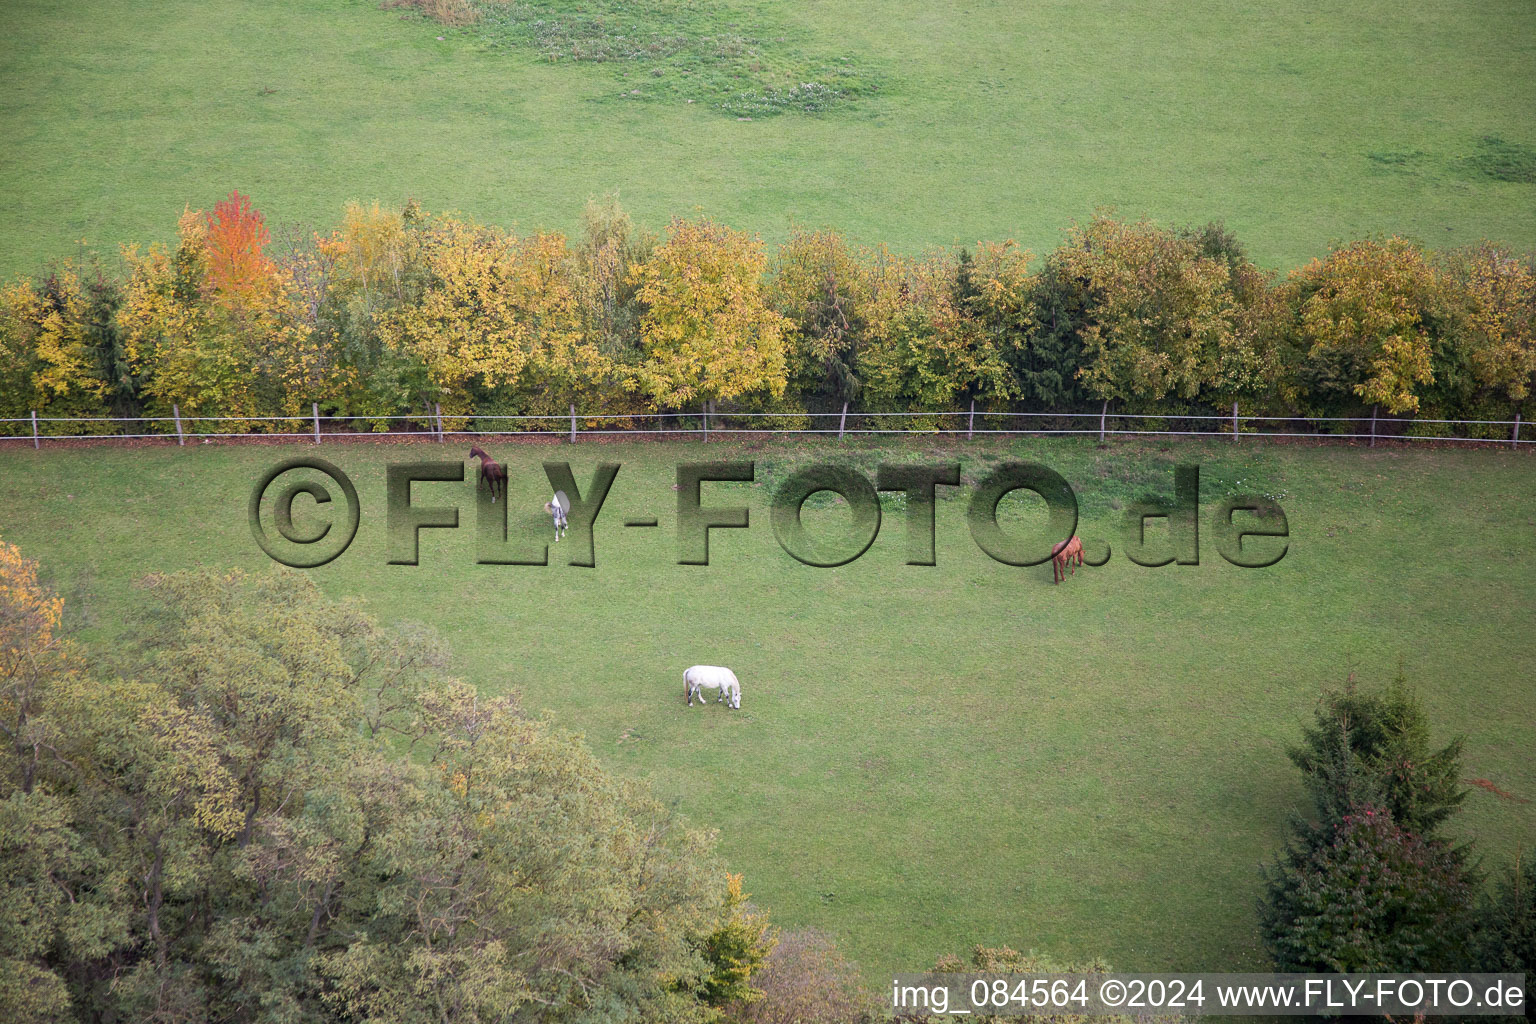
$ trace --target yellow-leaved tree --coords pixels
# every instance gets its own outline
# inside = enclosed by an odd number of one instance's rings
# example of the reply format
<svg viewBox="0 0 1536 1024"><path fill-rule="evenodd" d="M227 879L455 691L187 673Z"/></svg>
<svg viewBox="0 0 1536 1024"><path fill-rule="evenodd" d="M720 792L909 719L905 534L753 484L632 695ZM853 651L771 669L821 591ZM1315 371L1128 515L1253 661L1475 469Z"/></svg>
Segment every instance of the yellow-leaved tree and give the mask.
<svg viewBox="0 0 1536 1024"><path fill-rule="evenodd" d="M1536 273L1530 263L1504 247L1488 241L1443 255L1443 262L1451 293L1449 298L1460 341L1468 348L1467 357L1480 385L1512 403L1524 403L1536 385Z"/></svg>
<svg viewBox="0 0 1536 1024"><path fill-rule="evenodd" d="M964 359L958 371L967 396L989 406L1000 406L1021 396L1022 390L1015 367L1023 359L1038 319L1033 298L1037 281L1028 268L1034 256L1011 241L978 243L974 255L963 250L956 268L955 306L965 338Z"/></svg>
<svg viewBox="0 0 1536 1024"><path fill-rule="evenodd" d="M964 410L972 399L982 408L1004 405L1022 394L1016 369L1034 323L1033 278L1027 267L1032 256L1011 242L981 242L974 253L963 249L957 257L943 251L916 258L902 258L882 249L873 255L871 297L863 306L868 338L856 364L864 381L866 404L881 410L930 411ZM938 422L929 416L902 421L912 429L932 429Z"/></svg>
<svg viewBox="0 0 1536 1024"><path fill-rule="evenodd" d="M17 281L0 290L0 416L20 417L35 409L40 415L87 416L97 412L106 393L106 383L96 374L91 351L91 312L78 271L68 263L52 272L40 286L28 281Z"/></svg>
<svg viewBox="0 0 1536 1024"><path fill-rule="evenodd" d="M866 306L868 341L858 354L856 367L864 383L865 404L878 411L951 410L964 387L961 366L965 360L965 340L954 328L959 316L953 305L954 260L942 252L918 258L903 257L880 248L873 256L871 299ZM934 421L918 419L903 422L914 429L932 429Z"/></svg>
<svg viewBox="0 0 1536 1024"><path fill-rule="evenodd" d="M1295 315L1302 368L1297 380L1323 393L1350 392L1366 405L1379 406L1394 414L1410 413L1419 409L1419 387L1433 382L1432 344L1425 320L1441 299L1439 279L1420 247L1395 235L1385 241L1363 240L1350 243L1292 272L1285 289Z"/></svg>
<svg viewBox="0 0 1536 1024"><path fill-rule="evenodd" d="M188 209L179 220L179 241L173 252L156 243L141 255L134 245L123 249L130 276L118 318L130 367L142 381L146 413L156 416L169 415L176 406L184 415L254 415L257 410L255 353L247 340L229 329L210 300L205 285L209 260L205 217Z"/></svg>
<svg viewBox="0 0 1536 1024"><path fill-rule="evenodd" d="M395 309L380 321L380 334L390 347L419 359L426 369L428 393L416 396L419 402L441 402L445 411L461 415L473 409L534 413L558 411L604 375L605 360L582 330L581 314L570 272L571 256L561 233L540 233L521 239L499 230L445 217L425 228L420 242L426 283L414 300Z"/></svg>
<svg viewBox="0 0 1536 1024"><path fill-rule="evenodd" d="M782 396L786 383L785 335L790 321L769 307L760 281L767 263L760 239L706 219L676 220L669 226L667 241L632 272L642 306L640 362L627 369L627 386L643 395L656 409L679 409L702 402L727 401L752 396Z"/></svg>

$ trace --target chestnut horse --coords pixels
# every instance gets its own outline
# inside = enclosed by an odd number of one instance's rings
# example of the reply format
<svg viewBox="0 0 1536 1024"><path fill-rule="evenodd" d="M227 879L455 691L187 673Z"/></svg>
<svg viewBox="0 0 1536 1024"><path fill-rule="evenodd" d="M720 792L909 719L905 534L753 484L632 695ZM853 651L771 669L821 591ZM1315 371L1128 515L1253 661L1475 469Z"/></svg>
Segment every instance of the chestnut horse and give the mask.
<svg viewBox="0 0 1536 1024"><path fill-rule="evenodd" d="M1083 564L1083 550L1080 538L1073 536L1067 541L1056 544L1053 548L1052 554L1053 566L1053 580L1057 583L1061 582L1068 573L1068 566L1071 566L1071 573L1075 576L1075 568Z"/></svg>
<svg viewBox="0 0 1536 1024"><path fill-rule="evenodd" d="M471 447L469 457L477 457L481 459L480 478L489 487L494 504L499 488L500 494L505 495L506 479L506 473L505 468L495 462L486 451L476 445Z"/></svg>

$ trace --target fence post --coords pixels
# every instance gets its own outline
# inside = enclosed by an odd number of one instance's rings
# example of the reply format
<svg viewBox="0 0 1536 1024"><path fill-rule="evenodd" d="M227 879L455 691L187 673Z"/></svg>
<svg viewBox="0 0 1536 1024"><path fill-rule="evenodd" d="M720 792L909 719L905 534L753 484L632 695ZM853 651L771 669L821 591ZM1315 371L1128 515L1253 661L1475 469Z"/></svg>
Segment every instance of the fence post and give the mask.
<svg viewBox="0 0 1536 1024"><path fill-rule="evenodd" d="M314 420L314 430L315 442L317 445L321 442L320 423L318 411L318 402L312 403L312 409Z"/></svg>
<svg viewBox="0 0 1536 1024"><path fill-rule="evenodd" d="M1520 412L1518 410L1515 416L1514 427L1511 440L1512 445L1517 447L1519 442L1519 437L1521 422Z"/></svg>
<svg viewBox="0 0 1536 1024"><path fill-rule="evenodd" d="M571 422L570 433L570 440L573 444L576 440L577 428L577 423L575 406L573 402L570 405L570 418Z"/></svg>
<svg viewBox="0 0 1536 1024"><path fill-rule="evenodd" d="M1376 423L1378 406L1373 405L1370 430L1370 436L1369 447L1374 447L1376 439Z"/></svg>
<svg viewBox="0 0 1536 1024"><path fill-rule="evenodd" d="M184 446L184 436L181 418L179 412L179 404L173 403L173 414L175 421L178 438L178 444Z"/></svg>
<svg viewBox="0 0 1536 1024"><path fill-rule="evenodd" d="M844 401L841 414L838 437L841 441L844 436L848 406L848 402Z"/></svg>
<svg viewBox="0 0 1536 1024"><path fill-rule="evenodd" d="M967 439L971 441L974 431L974 398L972 398L970 404Z"/></svg>
<svg viewBox="0 0 1536 1024"><path fill-rule="evenodd" d="M437 439L439 443L444 443L444 434L440 402L434 402L434 408L436 421L437 435Z"/></svg>
<svg viewBox="0 0 1536 1024"><path fill-rule="evenodd" d="M1238 439L1239 432L1238 417L1238 402L1234 399L1233 408L1233 439L1235 443Z"/></svg>
<svg viewBox="0 0 1536 1024"><path fill-rule="evenodd" d="M31 411L32 428L34 444L34 449L40 449L40 443L38 429L37 413L35 409Z"/></svg>
<svg viewBox="0 0 1536 1024"><path fill-rule="evenodd" d="M702 440L708 442L709 418L709 403L705 402L701 410L701 420L703 435Z"/></svg>
<svg viewBox="0 0 1536 1024"><path fill-rule="evenodd" d="M1108 400L1106 399L1103 403L1101 411L1101 420L1100 445L1103 446L1105 442L1105 437L1107 414Z"/></svg>

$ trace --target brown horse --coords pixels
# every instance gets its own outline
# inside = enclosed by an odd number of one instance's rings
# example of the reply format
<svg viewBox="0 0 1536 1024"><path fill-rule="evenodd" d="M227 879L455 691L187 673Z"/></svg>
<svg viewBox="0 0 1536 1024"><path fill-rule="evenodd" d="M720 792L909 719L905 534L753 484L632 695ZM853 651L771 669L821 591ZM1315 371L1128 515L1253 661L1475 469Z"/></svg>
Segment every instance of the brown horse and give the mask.
<svg viewBox="0 0 1536 1024"><path fill-rule="evenodd" d="M495 462L486 451L476 445L471 447L469 457L477 457L481 459L480 478L489 487L494 504L499 488L501 494L505 495L506 479L506 473L505 468Z"/></svg>
<svg viewBox="0 0 1536 1024"><path fill-rule="evenodd" d="M1068 541L1059 543L1054 546L1052 552L1053 566L1053 582L1060 583L1068 573L1068 566L1071 566L1071 574L1075 576L1075 568L1083 564L1083 550L1080 538L1073 536Z"/></svg>

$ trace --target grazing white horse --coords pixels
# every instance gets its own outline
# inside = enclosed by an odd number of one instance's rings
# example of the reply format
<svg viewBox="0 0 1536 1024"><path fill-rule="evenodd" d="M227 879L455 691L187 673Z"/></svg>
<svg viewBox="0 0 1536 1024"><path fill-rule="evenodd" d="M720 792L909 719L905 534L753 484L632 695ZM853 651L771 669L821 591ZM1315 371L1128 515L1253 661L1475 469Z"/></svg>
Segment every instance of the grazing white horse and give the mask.
<svg viewBox="0 0 1536 1024"><path fill-rule="evenodd" d="M701 705L707 702L700 691L704 689L719 689L720 695L717 701L726 701L729 708L740 709L740 684L733 672L728 668L713 666L695 665L684 672L685 689L688 705L692 705L695 696L699 697Z"/></svg>
<svg viewBox="0 0 1536 1024"><path fill-rule="evenodd" d="M569 501L563 491L557 491L550 502L543 504L544 511L552 516L555 532L556 543L560 540L563 532L568 530L567 514L569 507Z"/></svg>

